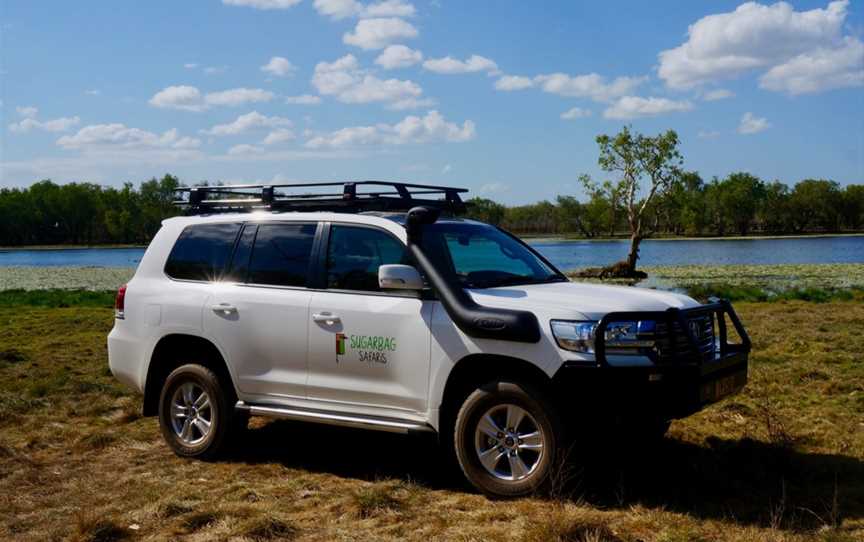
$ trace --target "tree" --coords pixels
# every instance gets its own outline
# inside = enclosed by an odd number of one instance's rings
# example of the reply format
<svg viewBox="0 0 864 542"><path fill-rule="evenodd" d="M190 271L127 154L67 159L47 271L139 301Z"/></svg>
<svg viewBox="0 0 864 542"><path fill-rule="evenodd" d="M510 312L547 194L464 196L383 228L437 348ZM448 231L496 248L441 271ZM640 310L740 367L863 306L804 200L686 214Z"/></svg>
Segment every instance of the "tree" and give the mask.
<svg viewBox="0 0 864 542"><path fill-rule="evenodd" d="M839 223L841 215L842 195L838 183L827 180L806 179L796 184L790 196L790 205L796 221L796 231L802 231L812 229L817 229L829 231L835 231L839 229Z"/></svg>
<svg viewBox="0 0 864 542"><path fill-rule="evenodd" d="M765 198L765 184L757 177L743 171L731 174L718 185L720 207L724 215L723 219L729 222L742 236L748 233Z"/></svg>
<svg viewBox="0 0 864 542"><path fill-rule="evenodd" d="M625 275L632 276L636 274L636 265L639 255L639 246L643 238L643 219L646 210L656 196L665 194L680 177L683 160L678 149L679 141L677 133L671 130L653 137L631 132L629 127L625 127L615 136L601 135L596 138L600 150L599 165L605 171L621 176L615 185L615 191L621 196L621 203L625 210L630 233L630 248L626 260L617 265ZM645 196L640 198L644 184Z"/></svg>
<svg viewBox="0 0 864 542"><path fill-rule="evenodd" d="M480 221L498 226L505 218L506 208L505 206L490 199L478 197L474 197L467 201L468 207L467 215Z"/></svg>

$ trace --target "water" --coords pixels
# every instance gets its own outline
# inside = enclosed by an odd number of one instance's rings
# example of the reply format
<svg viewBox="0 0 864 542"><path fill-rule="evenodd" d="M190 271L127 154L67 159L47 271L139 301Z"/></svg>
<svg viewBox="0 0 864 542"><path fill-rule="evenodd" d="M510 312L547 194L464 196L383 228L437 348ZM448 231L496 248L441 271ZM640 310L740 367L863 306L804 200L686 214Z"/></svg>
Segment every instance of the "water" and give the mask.
<svg viewBox="0 0 864 542"><path fill-rule="evenodd" d="M639 265L795 264L818 263L864 263L864 236L731 240L645 240L641 246ZM105 249L87 249L39 250L0 250L0 266L64 266L135 267L143 256L144 248ZM625 258L629 245L628 241L591 241L535 240L529 242L560 269L567 270L606 265Z"/></svg>

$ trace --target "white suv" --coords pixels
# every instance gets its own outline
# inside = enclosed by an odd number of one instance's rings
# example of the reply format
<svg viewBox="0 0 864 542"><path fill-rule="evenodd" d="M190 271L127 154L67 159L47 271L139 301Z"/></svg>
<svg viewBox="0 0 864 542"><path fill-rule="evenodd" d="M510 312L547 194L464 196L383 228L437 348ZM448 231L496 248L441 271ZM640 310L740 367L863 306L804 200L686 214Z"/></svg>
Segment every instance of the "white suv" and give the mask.
<svg viewBox="0 0 864 542"><path fill-rule="evenodd" d="M403 183L345 183L338 194L307 193L332 185L250 186L187 189L189 216L168 219L150 244L131 281L118 292L115 325L107 340L112 374L144 393L144 414L158 415L165 440L179 456L210 458L220 452L253 415L398 432L436 432L446 451L453 451L465 476L477 489L494 496L519 496L543 488L564 448L568 432L598 419L630 421L626 427L645 435L663 435L669 423L741 389L746 382L749 339L728 302L704 305L677 293L571 282L535 250L502 229L471 220L439 217L441 211L462 209L460 190ZM737 342L730 341L730 327L734 327Z"/></svg>

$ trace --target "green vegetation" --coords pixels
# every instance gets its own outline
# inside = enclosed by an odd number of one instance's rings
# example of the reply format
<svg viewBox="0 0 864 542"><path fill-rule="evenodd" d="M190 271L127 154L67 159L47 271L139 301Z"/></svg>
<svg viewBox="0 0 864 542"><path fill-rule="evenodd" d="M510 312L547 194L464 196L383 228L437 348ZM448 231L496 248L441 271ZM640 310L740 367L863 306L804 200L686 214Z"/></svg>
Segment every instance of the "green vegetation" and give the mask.
<svg viewBox="0 0 864 542"><path fill-rule="evenodd" d="M122 188L104 187L90 183L72 183L61 185L45 180L23 189L0 189L0 246L45 245L143 244L149 242L165 218L178 214L179 210L173 205L174 191L179 185L178 178L166 174L162 179L143 182L137 190L128 182Z"/></svg>
<svg viewBox="0 0 864 542"><path fill-rule="evenodd" d="M709 284L720 284L761 289L771 293L777 293L792 289L807 289L811 288L828 289L864 288L864 264L846 264L786 264L764 265L726 265L656 266L643 268L650 276L647 285L687 288Z"/></svg>
<svg viewBox="0 0 864 542"><path fill-rule="evenodd" d="M64 290L57 289L47 290L33 290L11 289L0 291L0 307L33 306L51 308L74 307L112 307L114 303L115 292L107 291Z"/></svg>
<svg viewBox="0 0 864 542"><path fill-rule="evenodd" d="M837 182L820 179L807 179L799 182L792 188L779 181L767 182L746 172L733 173L722 179L714 178L706 183L697 172L684 171L676 178L669 188L647 203L643 216L643 236L714 236L764 234L773 235L859 231L864 227L864 184L851 184L842 189ZM569 195L559 195L555 200L508 207L489 199L473 198L469 215L480 220L501 226L518 234L557 235L592 238L632 233L628 224L627 201L618 184L610 182L597 183L583 176L588 195L586 202Z"/></svg>
<svg viewBox="0 0 864 542"><path fill-rule="evenodd" d="M395 435L256 419L242 445L222 462L196 462L176 458L163 443L155 419L138 416L141 398L117 382L108 372L104 342L113 320L110 308L0 306L0 539L29 540L187 539L192 540L381 540L666 541L850 542L864 538L864 366L859 362L864 348L864 302L854 301L743 303L735 305L754 341L750 382L745 391L672 426L669 436L654 449L642 443L621 444L562 472L554 495L511 501L492 501L468 491L443 465L432 441Z"/></svg>
<svg viewBox="0 0 864 542"><path fill-rule="evenodd" d="M745 172L733 173L723 179L714 178L707 182L696 172L679 171L676 166L674 178L657 177L664 188L651 197L634 197L630 206L629 193L619 180L596 182L584 175L580 179L586 190L586 198L581 201L571 194L561 194L553 201L508 207L489 199L473 198L469 215L521 234L562 235L595 238L603 236L630 235L629 210L639 208L647 201L644 211L640 211L642 236L722 236L732 234L791 234L860 231L864 226L864 184L851 184L842 189L837 182L820 179L803 179L792 188L777 180L768 182ZM176 176L168 175L141 183L138 189L128 182L120 189L88 183L55 184L47 179L22 189L0 189L0 246L128 244L147 244L158 229L162 220L180 212L172 203L174 189L182 184ZM667 144L668 133L651 139L635 133L634 138ZM610 162L608 169L616 171Z"/></svg>
<svg viewBox="0 0 864 542"><path fill-rule="evenodd" d="M64 290L115 291L132 277L135 269L129 268L66 267L6 267L0 266L0 291L15 289L20 290L36 290L49 289Z"/></svg>

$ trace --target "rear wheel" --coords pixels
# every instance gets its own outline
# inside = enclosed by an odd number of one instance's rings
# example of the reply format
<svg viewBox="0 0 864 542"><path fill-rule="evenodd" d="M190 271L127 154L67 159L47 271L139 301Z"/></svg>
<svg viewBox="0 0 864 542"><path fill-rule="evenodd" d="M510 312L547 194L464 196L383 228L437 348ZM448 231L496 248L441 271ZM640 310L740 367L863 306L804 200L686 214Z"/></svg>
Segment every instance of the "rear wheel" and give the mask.
<svg viewBox="0 0 864 542"><path fill-rule="evenodd" d="M159 405L159 417L161 430L164 438L173 451L179 456L206 459L213 458L225 449L229 435L244 425L245 418L240 414L235 414L233 401L229 400L233 394L211 369L195 364L188 364L179 367L169 374L162 389Z"/></svg>
<svg viewBox="0 0 864 542"><path fill-rule="evenodd" d="M466 478L481 492L494 497L514 497L526 495L544 489L549 483L556 463L561 456L562 426L553 405L530 387L520 383L497 381L479 387L466 398L457 416L454 439L456 456Z"/></svg>

